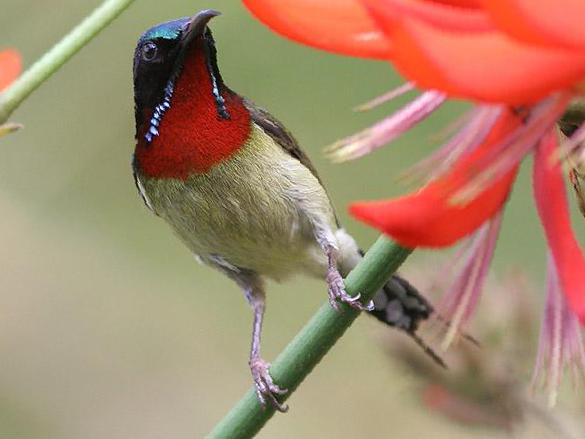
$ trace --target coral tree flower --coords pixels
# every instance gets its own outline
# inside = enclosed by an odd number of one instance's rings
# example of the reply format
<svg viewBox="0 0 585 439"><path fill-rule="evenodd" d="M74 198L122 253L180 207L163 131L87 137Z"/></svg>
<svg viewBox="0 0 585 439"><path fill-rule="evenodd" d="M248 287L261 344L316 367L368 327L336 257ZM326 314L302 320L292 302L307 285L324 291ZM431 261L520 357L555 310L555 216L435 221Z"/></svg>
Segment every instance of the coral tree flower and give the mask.
<svg viewBox="0 0 585 439"><path fill-rule="evenodd" d="M21 71L21 59L20 54L16 51L11 49L8 49L0 51L0 94L7 87L17 78ZM20 128L20 124L9 123L4 124L0 124L0 137L1 137Z"/></svg>
<svg viewBox="0 0 585 439"><path fill-rule="evenodd" d="M18 52L11 49L8 49L0 51L0 92L10 85L18 76L21 70L21 58Z"/></svg>
<svg viewBox="0 0 585 439"><path fill-rule="evenodd" d="M495 245L502 210L508 198L521 161L531 153L534 157L534 197L549 249L548 296L538 364L549 368L552 376L557 376L563 362L576 362L574 352L581 343L579 331L575 330L574 321L585 325L585 258L571 228L561 161L569 155L577 156L585 137L585 127L578 128L568 141L560 144L556 124L573 98L581 94L585 86L585 3L581 0L347 0L332 2L325 0L299 0L295 2L281 2L277 0L243 0L254 15L278 33L304 44L346 55L389 60L410 83L378 99L376 104L408 91L415 86L426 91L401 110L366 130L334 145L331 153L340 160L359 157L387 143L427 117L448 98L470 99L477 105L465 118L461 128L450 140L414 170L426 176L426 184L417 192L390 200L354 203L349 209L353 215L409 247L446 247L466 238L468 242L459 256L463 261L442 310L455 326L465 323L475 307ZM555 357L548 362L541 359L547 353Z"/></svg>

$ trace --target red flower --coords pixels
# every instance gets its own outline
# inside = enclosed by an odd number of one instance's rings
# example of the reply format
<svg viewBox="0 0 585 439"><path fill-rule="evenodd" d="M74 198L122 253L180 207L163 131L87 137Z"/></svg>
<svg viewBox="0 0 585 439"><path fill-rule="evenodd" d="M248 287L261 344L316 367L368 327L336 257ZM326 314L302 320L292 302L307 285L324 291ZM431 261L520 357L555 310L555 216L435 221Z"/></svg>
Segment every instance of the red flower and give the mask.
<svg viewBox="0 0 585 439"><path fill-rule="evenodd" d="M300 0L292 2L243 0L249 9L253 11L257 18L277 32L298 42L332 52L354 56L385 59L391 50L389 40L376 25L365 9L357 2L353 0L336 0L334 9L327 1Z"/></svg>
<svg viewBox="0 0 585 439"><path fill-rule="evenodd" d="M7 50L0 51L0 91L1 91L10 85L17 77L20 73L21 69L21 58L18 52L10 49L5 49Z"/></svg>
<svg viewBox="0 0 585 439"><path fill-rule="evenodd" d="M451 195L469 180L469 175L474 165L490 153L494 144L500 141L502 134L508 132L521 124L521 118L509 110L502 113L489 135L475 150L456 163L448 173L430 183L417 192L391 201L383 201L355 204L350 207L350 213L371 225L384 231L391 231L391 235L399 242L407 247L424 246L443 246L452 244L464 236L474 231L485 222L486 218L490 218L500 211L507 198L516 175L518 166L514 167L477 197L465 204L455 205L450 199ZM410 222L403 221L403 217L410 217Z"/></svg>
<svg viewBox="0 0 585 439"><path fill-rule="evenodd" d="M418 192L392 200L354 203L349 211L359 219L381 230L405 246L442 247L472 235L468 257L475 260L465 264L454 282L448 313L456 325L464 321L474 306L487 265L491 259L501 211L507 199L519 165L526 155L534 153L534 189L535 199L550 251L548 295L546 315L557 317L543 327L543 346L570 361L579 335L571 325L576 315L585 325L585 257L571 230L564 183L559 158L579 148L585 137L585 126L578 129L569 141L559 147L556 124L573 97L585 88L585 2L581 0L365 0L281 2L277 0L243 0L249 9L270 27L293 40L341 54L386 59L411 81L410 85L379 99L378 103L417 87L428 90L401 110L366 130L336 144L332 149L334 157L341 160L359 157L389 142L425 118L449 97L470 99L478 103L461 130L451 140L416 169L427 175L427 184Z"/></svg>
<svg viewBox="0 0 585 439"><path fill-rule="evenodd" d="M20 73L21 69L21 58L19 52L9 49L0 51L0 93L16 79ZM0 121L0 138L7 134L15 131L23 127L19 124L13 123L8 123L2 124Z"/></svg>

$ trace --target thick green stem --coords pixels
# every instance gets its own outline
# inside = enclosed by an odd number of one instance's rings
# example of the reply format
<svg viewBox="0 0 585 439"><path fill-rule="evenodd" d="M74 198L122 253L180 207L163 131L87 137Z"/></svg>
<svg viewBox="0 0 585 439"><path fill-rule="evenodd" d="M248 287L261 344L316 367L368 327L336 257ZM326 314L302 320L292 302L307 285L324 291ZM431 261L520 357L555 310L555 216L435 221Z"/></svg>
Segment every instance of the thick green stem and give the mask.
<svg viewBox="0 0 585 439"><path fill-rule="evenodd" d="M0 124L7 121L14 110L37 88L52 75L75 54L128 7L135 0L106 0L67 35L51 49L47 52L25 72L9 87L0 95Z"/></svg>
<svg viewBox="0 0 585 439"><path fill-rule="evenodd" d="M358 316L359 312L346 306L341 313L334 311L327 302L321 308L289 344L272 365L270 371L275 381L280 387L288 389L287 398L294 391ZM361 261L347 277L345 281L347 293L354 295L361 292L363 302L367 303L408 256L412 250L401 247L382 236L376 242ZM253 387L246 394L219 423L209 435L207 439L241 439L252 438L274 414L274 410L270 407L263 409L258 402Z"/></svg>

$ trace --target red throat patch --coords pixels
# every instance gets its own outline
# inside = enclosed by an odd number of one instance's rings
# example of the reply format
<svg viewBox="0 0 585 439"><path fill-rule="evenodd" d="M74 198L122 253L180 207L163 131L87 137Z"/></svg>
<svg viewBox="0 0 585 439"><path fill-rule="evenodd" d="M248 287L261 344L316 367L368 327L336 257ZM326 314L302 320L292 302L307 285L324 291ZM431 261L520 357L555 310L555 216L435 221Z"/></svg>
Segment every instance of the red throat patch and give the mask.
<svg viewBox="0 0 585 439"><path fill-rule="evenodd" d="M153 137L152 142L148 143L144 136L149 127L147 122L138 134L138 141L135 152L135 162L139 170L149 177L186 179L192 174L206 173L210 168L234 154L248 139L250 132L250 115L243 103L241 97L227 90L222 90L222 95L225 100L225 106L230 117L224 120L218 113L216 103L212 92L213 86L208 69L203 46L204 42L200 39L194 43L186 57L182 72L176 82L170 108L165 112L158 129L159 135ZM152 116L153 110L148 108L143 117L148 121Z"/></svg>

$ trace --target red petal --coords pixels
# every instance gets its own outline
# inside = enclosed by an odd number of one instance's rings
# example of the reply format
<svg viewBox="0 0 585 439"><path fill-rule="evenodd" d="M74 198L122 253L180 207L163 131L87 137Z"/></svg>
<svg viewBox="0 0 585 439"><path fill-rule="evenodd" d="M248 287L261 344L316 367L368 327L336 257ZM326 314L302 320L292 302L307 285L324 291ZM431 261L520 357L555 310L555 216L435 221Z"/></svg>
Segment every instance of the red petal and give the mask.
<svg viewBox="0 0 585 439"><path fill-rule="evenodd" d="M520 118L510 111L503 114L484 143L468 155L459 160L448 175L429 184L417 192L394 200L355 203L350 206L350 214L389 235L402 245L413 248L419 246L434 247L448 246L471 233L500 210L507 198L517 173L518 166L506 174L465 205L455 205L451 200L452 195L476 173L476 163L484 157L498 141L521 123Z"/></svg>
<svg viewBox="0 0 585 439"><path fill-rule="evenodd" d="M421 87L439 89L453 96L474 99L482 101L506 103L513 105L522 105L532 103L558 89L569 89L585 78L585 56L578 56L572 51L525 45L495 31L472 33L446 32L417 20L408 19L394 26L391 36L394 43L393 62L402 73Z"/></svg>
<svg viewBox="0 0 585 439"><path fill-rule="evenodd" d="M452 4L445 4L447 2L402 0L361 0L362 4L366 7L381 29L389 35L393 33L393 26L403 18L417 19L444 30L474 32L493 29L493 25L489 17L483 10L469 7L456 7Z"/></svg>
<svg viewBox="0 0 585 439"><path fill-rule="evenodd" d="M571 308L579 317L581 323L585 325L585 258L581 249L575 238L571 225L564 181L560 163L551 160L557 149L557 133L552 129L547 137L542 140L535 156L533 173L534 187L534 194L539 215L544 228L548 244L553 254L563 291Z"/></svg>
<svg viewBox="0 0 585 439"><path fill-rule="evenodd" d="M21 58L19 53L14 50L8 49L0 52L0 91L1 91L11 84L18 76L21 70Z"/></svg>
<svg viewBox="0 0 585 439"><path fill-rule="evenodd" d="M489 13L497 26L514 37L530 42L547 45L559 45L571 48L585 49L585 27L582 22L585 15L585 1L578 0L482 0L484 9Z"/></svg>
<svg viewBox="0 0 585 439"><path fill-rule="evenodd" d="M460 7L465 8L480 8L482 5L482 0L427 0L436 3L442 3L448 5Z"/></svg>
<svg viewBox="0 0 585 439"><path fill-rule="evenodd" d="M329 0L298 0L292 1L270 0L244 0L244 4L259 20L276 32L297 42L335 53L353 56L384 59L388 58L391 48L390 41L376 26L366 11L360 4L358 0L337 0L333 3Z"/></svg>

